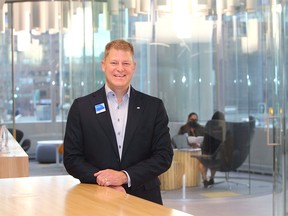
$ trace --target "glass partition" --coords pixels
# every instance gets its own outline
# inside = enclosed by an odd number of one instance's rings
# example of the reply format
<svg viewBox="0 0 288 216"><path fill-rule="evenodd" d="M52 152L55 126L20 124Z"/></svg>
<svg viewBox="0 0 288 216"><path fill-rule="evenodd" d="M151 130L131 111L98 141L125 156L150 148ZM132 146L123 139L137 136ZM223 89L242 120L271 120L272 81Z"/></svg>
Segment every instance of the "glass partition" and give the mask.
<svg viewBox="0 0 288 216"><path fill-rule="evenodd" d="M194 1L155 1L151 6L149 1L114 1L86 1L80 2L69 1L43 2L24 2L6 3L2 10L4 21L1 37L3 42L2 46L3 78L7 83L11 83L13 77L14 89L9 85L4 91L11 94L12 90L15 107L16 122L47 121L64 121L71 102L77 97L91 92L103 85L105 81L100 66L105 44L112 39L121 38L127 39L135 45L137 65L137 72L133 81L133 86L140 90L162 98L168 108L169 117L172 122L185 122L188 112L196 111L203 123L209 119L215 110L223 110L229 119L245 119L251 114L255 115L267 113L271 100L265 101L261 90L265 83L266 76L262 76L264 71L273 67L274 63L270 58L273 45L267 31L272 28L268 25L269 14L265 8L270 5L247 5L240 1L235 6L224 2L201 3ZM11 121L12 97L6 94L4 100L2 118L6 121ZM263 123L260 115L259 124ZM35 22L40 19L46 22ZM50 8L46 12L43 8Z"/></svg>
<svg viewBox="0 0 288 216"><path fill-rule="evenodd" d="M7 0L0 12L0 63L0 119L10 127L14 126L23 130L32 141L32 146L28 153L32 158L35 153L35 145L38 140L49 138L62 139L65 129L65 123L69 107L75 98L90 93L104 85L105 79L101 69L101 62L105 45L108 41L119 38L125 39L134 44L137 69L132 84L136 89L163 99L169 115L171 136L177 133L180 125L184 124L190 111L198 113L201 124L205 125L216 110L224 111L226 120L235 122L246 121L253 115L256 119L256 133L251 145L251 155L242 168L245 172L251 170L272 174L272 149L266 149L266 128L271 126L267 121L268 117L276 115L285 116L286 102L283 98L286 93L286 85L285 68L287 64L287 15L287 2L261 0L206 1L130 0L62 1L20 1Z"/></svg>

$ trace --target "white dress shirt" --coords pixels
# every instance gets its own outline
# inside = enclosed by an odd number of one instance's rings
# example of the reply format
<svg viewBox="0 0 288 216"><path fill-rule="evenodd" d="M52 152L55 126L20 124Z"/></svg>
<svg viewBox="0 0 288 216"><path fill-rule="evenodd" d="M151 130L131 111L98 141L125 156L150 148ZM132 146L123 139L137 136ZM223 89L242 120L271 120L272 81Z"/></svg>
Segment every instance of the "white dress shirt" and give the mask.
<svg viewBox="0 0 288 216"><path fill-rule="evenodd" d="M116 95L106 84L105 86L106 94L110 113L115 133L117 141L118 149L121 160L124 139L126 126L127 118L128 108L130 93L130 86L127 92L123 97L121 103L118 102Z"/></svg>

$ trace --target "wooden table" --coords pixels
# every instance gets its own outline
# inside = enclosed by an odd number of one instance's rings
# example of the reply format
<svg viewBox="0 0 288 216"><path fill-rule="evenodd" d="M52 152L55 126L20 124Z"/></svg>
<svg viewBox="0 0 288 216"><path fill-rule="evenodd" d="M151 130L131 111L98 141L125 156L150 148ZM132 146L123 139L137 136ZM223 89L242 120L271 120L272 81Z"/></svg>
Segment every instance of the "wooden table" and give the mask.
<svg viewBox="0 0 288 216"><path fill-rule="evenodd" d="M18 216L29 216L34 215L49 216L53 215L58 216L78 215L117 216L145 216L149 215L166 216L188 216L189 214L144 200L134 196L123 193L107 187L102 187L95 184L83 184L69 175L63 175L65 176L34 177L7 179L0 179L0 209L1 215Z"/></svg>
<svg viewBox="0 0 288 216"><path fill-rule="evenodd" d="M185 182L185 186L190 187L195 186L199 186L201 182L201 176L199 170L199 161L195 158L191 157L192 154L197 154L195 155L201 154L201 149L199 148L189 148L185 149L175 149L174 152L174 159L172 160L178 161L184 165Z"/></svg>
<svg viewBox="0 0 288 216"><path fill-rule="evenodd" d="M8 135L8 146L1 150L0 153L0 178L5 178L24 177L28 177L29 175L29 159L27 154L17 142L9 132Z"/></svg>
<svg viewBox="0 0 288 216"><path fill-rule="evenodd" d="M159 178L161 182L161 189L164 190L171 190L178 189L184 186L184 187L199 186L200 182L200 180L199 163L197 159L191 157L192 154L201 154L201 149L199 148L188 148L186 149L174 149L174 155L173 160L171 166L166 172L159 176Z"/></svg>
<svg viewBox="0 0 288 216"><path fill-rule="evenodd" d="M184 166L184 164L178 161L173 160L170 168L165 172L159 176L159 177L161 184L161 190L173 190L181 188L183 185Z"/></svg>

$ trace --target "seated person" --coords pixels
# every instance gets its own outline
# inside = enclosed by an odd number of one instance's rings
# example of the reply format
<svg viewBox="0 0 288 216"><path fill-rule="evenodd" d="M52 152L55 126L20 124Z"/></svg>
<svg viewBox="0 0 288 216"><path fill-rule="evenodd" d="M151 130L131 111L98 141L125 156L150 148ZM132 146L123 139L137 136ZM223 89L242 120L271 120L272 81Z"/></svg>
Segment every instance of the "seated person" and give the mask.
<svg viewBox="0 0 288 216"><path fill-rule="evenodd" d="M201 147L202 153L203 154L208 155L212 155L216 151L220 144L224 141L225 137L225 118L223 113L219 111L216 111L213 116L211 120L217 120L215 121L208 121L205 127L205 133L203 142ZM210 178L207 177L208 168L206 167L201 163L199 163L199 168L201 173L204 186L206 188L209 186L214 184L214 179L216 172L216 170L212 169L210 169Z"/></svg>
<svg viewBox="0 0 288 216"><path fill-rule="evenodd" d="M193 112L188 115L188 116L186 124L180 127L178 134L187 134L188 137L191 136L195 137L200 136L204 136L204 127L198 123L198 115L194 112ZM190 146L195 147L200 147L201 143L195 143L191 142L193 143L189 143Z"/></svg>

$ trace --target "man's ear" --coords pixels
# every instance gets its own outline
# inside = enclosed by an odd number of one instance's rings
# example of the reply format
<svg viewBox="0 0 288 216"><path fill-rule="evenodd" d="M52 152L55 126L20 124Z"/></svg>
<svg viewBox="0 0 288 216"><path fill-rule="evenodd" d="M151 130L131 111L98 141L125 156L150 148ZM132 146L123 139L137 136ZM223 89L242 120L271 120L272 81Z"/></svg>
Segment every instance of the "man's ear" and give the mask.
<svg viewBox="0 0 288 216"><path fill-rule="evenodd" d="M133 61L134 68L134 72L136 69L136 63L137 62Z"/></svg>
<svg viewBox="0 0 288 216"><path fill-rule="evenodd" d="M103 73L105 70L105 61L103 59L101 62L101 66Z"/></svg>

